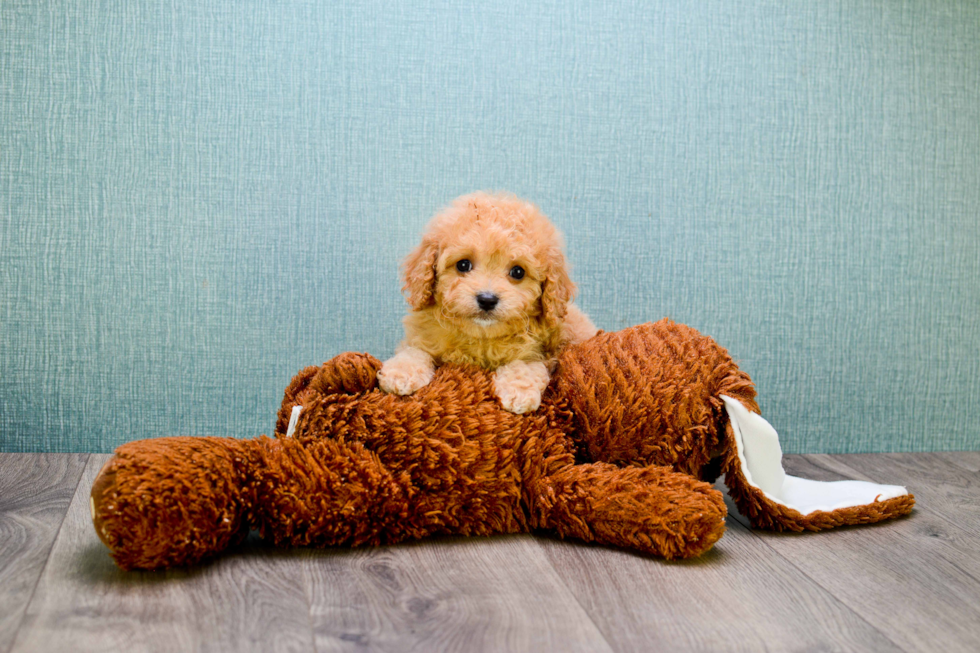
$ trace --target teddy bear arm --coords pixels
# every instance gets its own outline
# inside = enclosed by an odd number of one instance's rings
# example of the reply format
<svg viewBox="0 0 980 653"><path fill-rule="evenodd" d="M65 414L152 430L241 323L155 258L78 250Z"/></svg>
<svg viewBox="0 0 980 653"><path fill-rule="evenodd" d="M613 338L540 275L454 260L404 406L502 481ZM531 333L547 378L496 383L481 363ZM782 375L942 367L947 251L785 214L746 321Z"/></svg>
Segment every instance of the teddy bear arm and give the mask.
<svg viewBox="0 0 980 653"><path fill-rule="evenodd" d="M530 493L532 497L530 509L534 527L556 530L561 537L572 537L601 544L633 549L670 559L696 556L711 547L723 534L726 508L720 492L688 475L659 466L619 468L606 462L568 466L556 474L536 479Z"/></svg>
<svg viewBox="0 0 980 653"><path fill-rule="evenodd" d="M407 491L375 454L359 444L324 439L307 445L290 438L272 439L264 436L252 440L206 437L175 437L136 441L120 447L98 476L92 487L91 506L94 527L117 564L124 569L156 569L197 564L241 541L252 528L277 545L327 546L387 544L426 534L425 525L414 517Z"/></svg>
<svg viewBox="0 0 980 653"><path fill-rule="evenodd" d="M325 438L303 442L291 437L268 441L252 474L256 494L251 523L262 536L278 545L323 547L390 544L425 534L411 518L411 499L409 490L379 459L377 455L358 442L346 442Z"/></svg>

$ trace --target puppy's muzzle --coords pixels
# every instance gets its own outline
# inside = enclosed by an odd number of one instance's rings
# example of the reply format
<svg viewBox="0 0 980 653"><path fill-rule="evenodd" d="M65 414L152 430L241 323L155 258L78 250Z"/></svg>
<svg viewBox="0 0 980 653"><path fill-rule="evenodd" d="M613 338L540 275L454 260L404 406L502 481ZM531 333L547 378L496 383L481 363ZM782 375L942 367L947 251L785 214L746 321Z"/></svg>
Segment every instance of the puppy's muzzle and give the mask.
<svg viewBox="0 0 980 653"><path fill-rule="evenodd" d="M476 295L476 300L480 309L485 312L490 312L496 307L499 301L499 297L493 293L487 292L481 292Z"/></svg>

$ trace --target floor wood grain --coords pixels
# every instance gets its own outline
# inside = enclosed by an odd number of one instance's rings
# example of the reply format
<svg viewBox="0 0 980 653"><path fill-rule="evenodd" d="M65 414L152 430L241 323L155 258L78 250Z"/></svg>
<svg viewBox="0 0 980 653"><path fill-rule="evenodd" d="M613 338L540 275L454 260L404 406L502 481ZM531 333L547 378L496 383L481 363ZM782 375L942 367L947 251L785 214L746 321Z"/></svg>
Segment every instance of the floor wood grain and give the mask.
<svg viewBox="0 0 980 653"><path fill-rule="evenodd" d="M918 497L912 516L885 524L812 534L774 534L748 529L739 515L729 516L728 531L712 551L695 560L670 563L627 552L532 535L423 541L376 549L278 550L254 538L208 565L162 573L123 573L116 568L92 528L87 502L91 483L107 456L0 455L0 651L48 651L430 651L754 651L759 650L980 651L980 453L786 456L787 471L814 479L860 478L907 485Z"/></svg>
<svg viewBox="0 0 980 653"><path fill-rule="evenodd" d="M960 467L968 471L976 472L980 472L980 451L969 451L967 452L938 452L933 454L946 462Z"/></svg>
<svg viewBox="0 0 980 653"><path fill-rule="evenodd" d="M27 605L34 591L78 484L88 455L84 454L2 454L0 458L0 651L8 651L20 625Z"/></svg>
<svg viewBox="0 0 980 653"><path fill-rule="evenodd" d="M907 485L918 497L917 507L908 518L875 525L840 529L812 534L752 532L759 541L788 561L869 623L874 624L904 651L980 651L980 583L976 574L977 562L964 555L964 546L977 550L978 538L956 528L939 516L921 492L929 483L911 471L905 461L922 454L829 455L786 456L785 465L788 473L818 480L858 479Z"/></svg>
<svg viewBox="0 0 980 653"><path fill-rule="evenodd" d="M312 618L318 651L376 650L383 651L609 651L608 645L590 618L559 578L533 536L503 536L494 538L444 539L372 550L315 552L309 558Z"/></svg>
<svg viewBox="0 0 980 653"><path fill-rule="evenodd" d="M740 522L729 519L727 532L713 550L694 560L668 563L625 551L616 551L554 540L542 543L554 565L616 651L773 651L826 649L868 651L895 649L888 637L847 608L829 592L815 584L788 561L766 549Z"/></svg>

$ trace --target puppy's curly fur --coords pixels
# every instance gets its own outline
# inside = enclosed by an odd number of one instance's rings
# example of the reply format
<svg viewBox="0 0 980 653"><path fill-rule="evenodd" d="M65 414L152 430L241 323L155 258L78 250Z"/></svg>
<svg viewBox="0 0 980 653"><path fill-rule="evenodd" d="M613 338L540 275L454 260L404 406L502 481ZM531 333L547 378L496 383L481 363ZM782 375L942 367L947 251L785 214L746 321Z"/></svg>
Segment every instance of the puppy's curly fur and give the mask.
<svg viewBox="0 0 980 653"><path fill-rule="evenodd" d="M495 390L504 407L516 414L536 410L560 348L585 341L596 333L596 326L571 301L575 291L562 250L562 236L537 207L510 194L478 192L460 197L432 219L420 244L404 262L405 287L412 310L404 320L405 338L394 357L385 362L378 375L380 387L388 393L410 394L429 383L436 366L445 363L468 363L495 370Z"/></svg>

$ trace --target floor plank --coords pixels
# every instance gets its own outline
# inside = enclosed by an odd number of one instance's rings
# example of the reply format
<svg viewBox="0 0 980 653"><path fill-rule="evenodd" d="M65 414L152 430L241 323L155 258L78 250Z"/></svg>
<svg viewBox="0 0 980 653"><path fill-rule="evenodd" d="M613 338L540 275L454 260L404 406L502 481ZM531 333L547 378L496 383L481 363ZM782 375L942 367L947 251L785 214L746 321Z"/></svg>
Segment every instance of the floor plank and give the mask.
<svg viewBox="0 0 980 653"><path fill-rule="evenodd" d="M311 610L318 651L376 650L381 651L609 651L608 644L551 567L534 536L524 535L483 538L434 540L378 549L311 553L309 560L311 584Z"/></svg>
<svg viewBox="0 0 980 653"><path fill-rule="evenodd" d="M313 651L313 643L299 551L271 551L259 544L246 545L208 565L190 569L155 573L123 572L116 567L96 535L91 523L88 494L91 484L107 456L92 455L49 558L49 562L25 614L12 651L190 651Z"/></svg>
<svg viewBox="0 0 980 653"><path fill-rule="evenodd" d="M9 650L22 619L26 606L34 591L84 468L88 454L24 454L2 453L0 457L0 652Z"/></svg>
<svg viewBox="0 0 980 653"><path fill-rule="evenodd" d="M937 456L946 462L960 467L968 471L975 472L980 472L980 451L968 451L964 452L937 452L933 455Z"/></svg>
<svg viewBox="0 0 980 653"><path fill-rule="evenodd" d="M713 551L693 561L670 563L627 552L533 536L434 540L366 550L277 550L253 540L206 566L162 573L123 573L115 567L91 526L87 491L107 455L0 457L0 651L173 650L295 651L400 650L823 650L980 650L980 487L972 455L958 454L787 455L784 463L790 473L815 479L860 478L907 485L917 496L918 506L909 518L878 525L810 534L775 534L746 529L739 515L729 517L729 530Z"/></svg>
<svg viewBox="0 0 980 653"><path fill-rule="evenodd" d="M869 625L780 556L774 554L740 523L729 518L727 532L711 551L690 561L667 562L628 552L553 540L543 544L550 561L616 651L656 651L863 650L895 650L895 646L886 635Z"/></svg>
<svg viewBox="0 0 980 653"><path fill-rule="evenodd" d="M906 485L917 495L918 505L910 517L877 525L838 529L821 533L783 534L752 530L759 542L784 558L907 651L980 651L980 583L977 574L977 562L964 556L964 548L976 549L976 537L954 526L930 508L920 491L929 481L901 460L922 454L828 455L787 456L783 462L789 474L820 480L850 478ZM875 461L892 460L892 466Z"/></svg>

